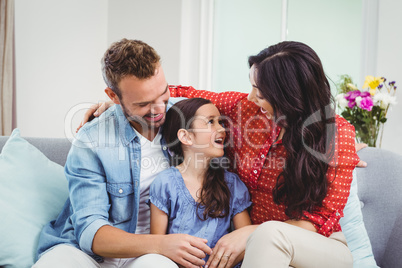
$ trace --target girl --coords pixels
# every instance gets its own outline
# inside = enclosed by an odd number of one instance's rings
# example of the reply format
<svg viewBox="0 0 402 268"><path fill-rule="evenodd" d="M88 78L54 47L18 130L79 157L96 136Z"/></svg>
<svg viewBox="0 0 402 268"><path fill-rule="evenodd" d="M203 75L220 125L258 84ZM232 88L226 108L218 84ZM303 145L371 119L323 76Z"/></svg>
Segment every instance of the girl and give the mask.
<svg viewBox="0 0 402 268"><path fill-rule="evenodd" d="M208 100L200 98L195 98L178 102L167 112L165 124L163 128L163 135L172 154L173 167L158 174L150 188L151 226L151 234L184 233L207 239L208 246L212 248L221 237L229 232L232 220L235 229L252 224L246 209L251 205L249 194L246 187L236 174L227 171L211 160L224 156L224 143L226 135L218 109ZM221 260L221 264L225 266L230 256L224 256Z"/></svg>

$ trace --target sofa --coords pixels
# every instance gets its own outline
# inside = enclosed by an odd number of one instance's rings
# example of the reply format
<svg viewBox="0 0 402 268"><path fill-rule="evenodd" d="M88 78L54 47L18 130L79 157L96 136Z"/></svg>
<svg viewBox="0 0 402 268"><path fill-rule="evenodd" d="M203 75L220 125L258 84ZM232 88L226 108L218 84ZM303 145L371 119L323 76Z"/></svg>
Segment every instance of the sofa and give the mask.
<svg viewBox="0 0 402 268"><path fill-rule="evenodd" d="M0 224L0 246L3 256L0 256L0 267L30 267L33 261L33 257L40 229L48 220L56 217L68 194L68 190L63 173L62 167L65 163L71 143L68 139L58 138L24 138L14 131L12 135L15 140L13 144L11 141L7 149L2 150L9 137L0 136L0 176L4 177L8 174L21 174L21 176L35 176L34 172L42 172L51 169L47 174L36 175L33 182L14 182L14 176L8 175L8 179L0 177L0 194L9 194L10 199L14 198L16 194L21 193L17 200L30 199L20 207L16 207L4 208L11 203L16 203L16 201L2 200L0 195L0 213L6 213ZM366 256L362 258L374 258L379 267L388 268L402 268L402 156L383 149L373 148L365 148L358 153L361 159L368 163L368 168L356 168L354 181L357 185L358 204L364 224L363 230L368 237L369 244L366 248ZM31 231L28 231L33 220L41 217L41 213L48 213L53 207L54 211ZM372 265L355 262L353 267L377 267L375 263ZM16 265L14 260L29 251L28 260L18 260ZM352 229L350 234L345 234L349 243L348 236L352 237L357 231ZM57 176L62 185L52 185ZM26 221L26 225L18 226L20 219L14 217L22 217L21 221ZM44 201L43 205L31 204L40 199ZM23 167L10 166L13 160ZM28 214L33 213L30 219L22 218ZM18 250L23 248L23 252L12 256ZM38 210L38 206L48 208L45 210ZM358 252L360 244L352 250ZM28 236L32 236L32 241L28 241ZM12 188L4 190L10 184ZM24 233L23 237L18 237L20 233ZM10 251L5 253L2 247ZM31 162L35 162L32 166L27 165ZM13 158L6 156L14 154ZM54 196L47 196L50 192ZM356 237L359 242L362 238ZM43 159L43 162L36 162ZM11 219L5 222L4 219ZM39 184L38 188L34 187Z"/></svg>

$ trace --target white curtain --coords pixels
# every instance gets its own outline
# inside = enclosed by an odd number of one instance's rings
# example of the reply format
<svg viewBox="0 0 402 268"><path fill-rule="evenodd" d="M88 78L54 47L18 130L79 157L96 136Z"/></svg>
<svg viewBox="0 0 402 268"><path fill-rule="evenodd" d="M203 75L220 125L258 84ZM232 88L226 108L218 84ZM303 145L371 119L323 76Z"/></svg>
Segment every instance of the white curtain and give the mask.
<svg viewBox="0 0 402 268"><path fill-rule="evenodd" d="M14 0L0 0L0 135L10 135L13 127L13 105L14 101L13 99L15 88L14 69Z"/></svg>

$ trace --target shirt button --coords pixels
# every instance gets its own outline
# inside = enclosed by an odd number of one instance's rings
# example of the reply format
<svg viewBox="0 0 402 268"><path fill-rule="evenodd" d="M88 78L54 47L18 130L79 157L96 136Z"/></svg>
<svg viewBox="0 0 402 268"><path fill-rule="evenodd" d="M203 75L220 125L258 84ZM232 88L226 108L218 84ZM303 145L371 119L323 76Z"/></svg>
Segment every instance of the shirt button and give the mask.
<svg viewBox="0 0 402 268"><path fill-rule="evenodd" d="M261 158L264 158L266 156L263 154L262 153Z"/></svg>
<svg viewBox="0 0 402 268"><path fill-rule="evenodd" d="M119 191L120 194L123 193L123 189L120 188Z"/></svg>
<svg viewBox="0 0 402 268"><path fill-rule="evenodd" d="M167 147L165 146L164 145L162 149L164 150L167 150Z"/></svg>
<svg viewBox="0 0 402 268"><path fill-rule="evenodd" d="M258 171L256 170L253 171L256 175Z"/></svg>

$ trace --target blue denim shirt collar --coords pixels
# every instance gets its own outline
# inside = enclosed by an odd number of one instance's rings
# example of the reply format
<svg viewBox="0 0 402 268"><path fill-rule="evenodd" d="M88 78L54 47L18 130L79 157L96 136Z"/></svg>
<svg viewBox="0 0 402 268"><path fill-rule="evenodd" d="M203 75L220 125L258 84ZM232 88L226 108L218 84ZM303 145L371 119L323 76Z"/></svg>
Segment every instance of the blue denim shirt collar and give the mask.
<svg viewBox="0 0 402 268"><path fill-rule="evenodd" d="M121 140L124 145L124 146L128 146L134 139L136 141L134 142L139 142L139 138L137 134L124 114L120 105L115 105L115 111L117 119L117 122L121 139ZM165 156L165 157L169 158L168 150L166 144L164 137L162 137L161 142L162 149ZM162 127L161 130L162 132Z"/></svg>
<svg viewBox="0 0 402 268"><path fill-rule="evenodd" d="M121 140L126 147L130 143L136 138L136 142L139 142L139 138L136 133L133 129L130 123L124 114L120 105L115 105L116 120L118 125L119 131L120 137L121 135Z"/></svg>

